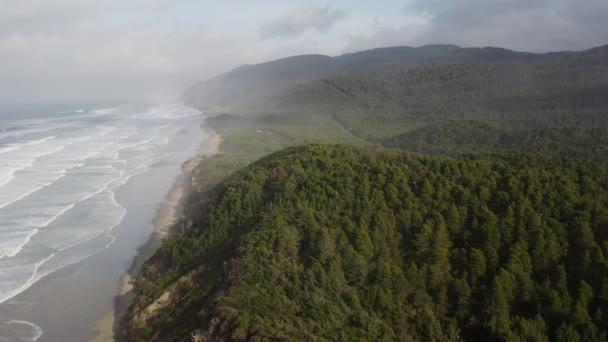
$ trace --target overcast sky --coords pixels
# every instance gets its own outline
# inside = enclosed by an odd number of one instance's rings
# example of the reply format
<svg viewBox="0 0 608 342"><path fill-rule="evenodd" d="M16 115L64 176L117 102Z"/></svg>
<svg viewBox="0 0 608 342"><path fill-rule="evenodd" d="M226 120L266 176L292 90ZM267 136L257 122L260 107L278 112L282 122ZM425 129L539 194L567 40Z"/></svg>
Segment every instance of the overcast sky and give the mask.
<svg viewBox="0 0 608 342"><path fill-rule="evenodd" d="M244 63L254 63L296 54L317 53L332 55L383 46L404 45L416 46L434 43L449 43L464 46L497 46L530 51L580 50L608 43L608 0L349 0L319 1L247 0L0 0L0 104L16 102L83 101L130 99L166 100L177 96L193 82L210 77Z"/></svg>

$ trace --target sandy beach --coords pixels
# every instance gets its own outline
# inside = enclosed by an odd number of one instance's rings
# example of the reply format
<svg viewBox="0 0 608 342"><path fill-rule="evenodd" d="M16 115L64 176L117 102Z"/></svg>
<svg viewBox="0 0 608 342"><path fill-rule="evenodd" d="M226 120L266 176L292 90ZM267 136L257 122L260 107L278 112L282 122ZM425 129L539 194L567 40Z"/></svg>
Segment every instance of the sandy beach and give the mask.
<svg viewBox="0 0 608 342"><path fill-rule="evenodd" d="M120 277L117 295L114 301L114 307L95 322L93 342L106 342L115 341L115 333L119 327L121 317L128 308L132 301L132 288L131 279L141 268L145 261L151 257L162 244L163 240L170 235L173 224L179 219L184 200L192 188L192 172L203 159L218 153L222 140L220 135L212 130L207 130L208 137L199 147L198 154L192 157L182 164L182 173L176 179L164 201L159 208L153 221L154 230L148 241L138 249L130 269Z"/></svg>

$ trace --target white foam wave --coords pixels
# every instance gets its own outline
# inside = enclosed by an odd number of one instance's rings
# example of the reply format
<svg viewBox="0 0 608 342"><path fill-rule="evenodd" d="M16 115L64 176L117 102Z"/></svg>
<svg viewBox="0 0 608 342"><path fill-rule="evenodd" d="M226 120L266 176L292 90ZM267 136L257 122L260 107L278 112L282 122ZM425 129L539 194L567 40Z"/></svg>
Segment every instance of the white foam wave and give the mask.
<svg viewBox="0 0 608 342"><path fill-rule="evenodd" d="M83 193L82 197L74 199L75 201L64 206L54 206L51 214L30 218L25 225L31 230L20 231L21 235L13 238L9 240L5 235L3 241L10 246L0 246L0 255L8 257L12 257L18 254L26 244L30 241L32 236L38 233L40 228L47 227L63 215L70 211L78 204L88 200L94 196L107 191L111 187L115 189L123 185L132 177L147 171L154 160L150 159L131 170L128 174L124 171L117 170L110 165L106 167L115 171L115 176L108 179L102 187L92 192L87 193ZM62 248L56 245L50 247L55 249L64 250L76 244L86 241L96 236L87 235L86 237L67 246ZM114 215L119 218L117 224L121 221L127 211L118 205L113 198L114 205L121 208L121 212ZM3 224L6 226L15 226L23 223L15 219ZM67 236L62 241L69 241L72 236ZM77 229L74 227L69 227L68 231L72 228ZM18 211L16 216L20 215ZM13 228L18 229L18 227Z"/></svg>
<svg viewBox="0 0 608 342"><path fill-rule="evenodd" d="M183 118L201 116L202 114L199 110L185 106L180 103L176 102L174 103L163 104L152 106L148 106L145 108L138 108L131 113L131 118L136 119L170 119L168 120Z"/></svg>
<svg viewBox="0 0 608 342"><path fill-rule="evenodd" d="M99 253L107 249L115 242L116 238L108 233L106 234L101 234L96 238L88 240L69 249L69 250L56 253L54 258L50 260L37 270L34 276L34 283L47 275L57 271L65 267L72 265Z"/></svg>
<svg viewBox="0 0 608 342"><path fill-rule="evenodd" d="M41 185L34 187L30 190L23 191L22 194L18 195L14 198L14 194L9 191L9 195L2 199L2 194L7 192L0 193L0 209L1 209L11 204L18 202L27 197L49 185L50 185L56 181L59 180L65 176L65 172L58 177L49 182L41 184ZM84 164L80 164L77 166L81 166Z"/></svg>
<svg viewBox="0 0 608 342"><path fill-rule="evenodd" d="M108 166L105 168L114 170L112 174L107 172L100 174L94 175L89 179L92 183L102 181L101 188L95 188L93 183L89 189L83 189L79 192L71 192L65 193L64 186L60 184L53 188L46 191L41 200L35 202L25 203L11 207L9 212L4 212L0 211L0 226L4 227L0 231L0 255L4 255L10 257L17 255L29 241L34 234L38 233L38 229L46 227L71 210L79 203L88 199L95 195L104 191L112 184L124 176L124 171L118 171ZM38 202L45 206L44 199L56 197L57 202L52 205L46 203L45 207L39 208L34 215L31 211L31 205L36 205Z"/></svg>
<svg viewBox="0 0 608 342"><path fill-rule="evenodd" d="M109 202L113 205L113 209L103 205L90 205L90 209L86 211L86 216L81 218L72 226L63 224L55 230L45 232L57 241L51 244L47 243L46 246L59 251L63 251L74 246L87 241L96 237L109 227L112 229L122 221L126 213L126 209L117 203L114 197L114 192L109 191L108 188L115 180L107 184L105 188L84 198L56 217L44 227L46 227L62 215L71 210L76 206L83 203L97 195L104 194L112 198ZM100 222L104 224L97 230L90 232L84 231L78 227L85 227L87 228L94 227ZM104 210L103 214L107 217L99 218L98 210ZM59 231L65 231L65 236L60 238ZM83 237L77 235L84 232ZM45 239L47 242L49 239Z"/></svg>
<svg viewBox="0 0 608 342"><path fill-rule="evenodd" d="M14 138L18 138L23 137L29 135L33 135L48 132L48 128L21 128L23 129L15 130L6 130L0 131L0 138L3 139Z"/></svg>
<svg viewBox="0 0 608 342"><path fill-rule="evenodd" d="M37 276L38 269L48 261L52 259L56 255L54 253L38 261L33 264L27 265L20 265L11 267L11 269L21 268L22 269L26 268L29 266L31 269L29 277L25 279L19 287L12 287L17 283L23 280L20 279L14 279L16 275L11 273L5 271L1 273L3 276L3 282L0 287L0 303L2 303L27 289L28 288L39 279Z"/></svg>
<svg viewBox="0 0 608 342"><path fill-rule="evenodd" d="M18 149L22 146L14 144L13 144L9 145L3 147L0 147L0 154L10 152Z"/></svg>
<svg viewBox="0 0 608 342"><path fill-rule="evenodd" d="M46 258L39 263L25 284L7 294L0 288L0 303L7 301L30 287L35 283L44 277L50 274L66 267L77 263L101 252L110 247L116 240L114 236L107 234L105 235L101 234L98 239L91 239L76 246L68 251L57 252ZM78 252L72 250L78 248Z"/></svg>
<svg viewBox="0 0 608 342"><path fill-rule="evenodd" d="M38 145L51 140L56 139L56 137L54 136L49 136L47 137L46 137L28 142L22 144L22 146L29 146Z"/></svg>
<svg viewBox="0 0 608 342"><path fill-rule="evenodd" d="M4 163L0 167L0 187L10 182L13 178L15 173L32 166L38 158L51 155L64 149L69 145L83 140L81 139L75 139L66 141L49 137L31 143L23 144L20 148L10 152L7 152L3 158ZM50 141L54 141L56 143L47 143ZM47 142L46 145L42 143Z"/></svg>
<svg viewBox="0 0 608 342"><path fill-rule="evenodd" d="M169 149L160 147L169 143L169 136L187 127L182 123L193 122L189 119L174 121L184 117L201 115L198 111L186 109L177 105L157 106L147 110L138 104L119 108L107 108L76 115L72 114L54 119L53 124L43 130L48 137L41 139L41 134L28 133L15 140L1 140L5 144L0 148L1 160L10 161L10 167L21 169L0 174L0 303L15 296L46 275L87 258L109 247L116 239L111 233L124 219L127 210L116 201L115 191L135 176L147 172L154 163L168 156ZM27 129L36 130L44 127L43 120L35 119L23 126ZM50 153L38 156L43 152Z"/></svg>
<svg viewBox="0 0 608 342"><path fill-rule="evenodd" d="M114 113L119 108L103 108L105 109L101 109L93 110L92 113L99 115L104 115L112 113Z"/></svg>
<svg viewBox="0 0 608 342"><path fill-rule="evenodd" d="M28 338L28 341L34 342L38 340L43 334L43 330L37 325L33 323L28 321L18 320L10 320L6 322L9 324L18 324L25 325L31 328L32 330L32 337Z"/></svg>
<svg viewBox="0 0 608 342"><path fill-rule="evenodd" d="M105 191L109 194L110 200L113 204L115 213L111 212L113 214L107 216L112 216L112 222L107 222L105 227L101 230L84 235L79 239L73 239L75 241L65 246L56 245L54 246L48 246L56 249L61 252L91 240L98 237L103 234L108 234L117 226L121 223L125 216L127 211L124 207L117 203L114 193L109 191ZM62 238L61 243L65 244L66 240ZM110 211L106 209L107 210L106 215ZM62 227L63 230L67 227ZM70 230L69 228L66 230Z"/></svg>
<svg viewBox="0 0 608 342"><path fill-rule="evenodd" d="M8 234L5 233L2 240L0 240L0 259L6 257L12 257L18 254L27 243L31 240L32 236L38 232L38 229L30 229L32 230L17 231L13 231ZM11 235L11 238L7 238L7 235Z"/></svg>
<svg viewBox="0 0 608 342"><path fill-rule="evenodd" d="M14 180L14 174L12 181L6 184L0 193L0 209L19 201L48 186L65 177L68 171L83 167L85 161L102 155L107 150L112 150L112 145L116 145L115 140L126 136L114 135L108 135L117 129L114 127L103 127L99 132L97 137L89 137L86 145L81 143L64 148L59 154L54 154L52 159L46 161L42 159L38 159L35 163L28 167L32 169L29 173L23 175L22 179ZM117 153L113 152L109 159L118 159ZM132 134L128 130L126 134Z"/></svg>
<svg viewBox="0 0 608 342"><path fill-rule="evenodd" d="M90 222L81 222L85 227L90 225L92 222L99 223L99 218L95 214L100 213L100 209L105 209L102 214L107 215L107 222L100 221L102 225L97 231L93 231L85 236L80 235L80 239L74 237L80 231L74 227L67 227L63 225L59 226L60 231L56 230L47 233L48 236L43 239L47 248L57 248L55 252L51 253L48 257L38 261L29 273L29 277L21 283L12 282L13 286L0 283L0 303L5 301L24 291L36 282L45 276L60 269L76 263L102 251L108 248L115 241L115 237L111 235L111 231L121 223L126 213L126 209L118 204L116 200L113 192L107 191L105 195L115 207L119 214L109 211L107 206L100 205L94 208L96 210L83 210L83 212L90 214ZM15 274L9 270L3 270L0 266L0 275ZM54 245L49 243L49 236L56 238L59 244ZM68 240L70 243L59 248L61 243L65 244Z"/></svg>

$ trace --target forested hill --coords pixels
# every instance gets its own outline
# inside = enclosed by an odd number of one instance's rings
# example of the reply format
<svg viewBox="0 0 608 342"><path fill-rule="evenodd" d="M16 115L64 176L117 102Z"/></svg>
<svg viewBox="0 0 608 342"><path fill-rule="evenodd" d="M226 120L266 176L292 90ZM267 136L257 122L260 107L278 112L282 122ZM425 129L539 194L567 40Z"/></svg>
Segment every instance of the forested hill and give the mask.
<svg viewBox="0 0 608 342"><path fill-rule="evenodd" d="M218 107L228 107L242 111L253 104L257 104L281 91L316 80L338 75L386 70L387 65L395 65L410 68L431 62L450 63L477 62L518 62L527 63L545 60L568 53L535 54L519 52L498 48L463 48L453 45L427 45L416 48L410 47L397 47L381 48L334 57L315 55L296 56L254 65L245 65L206 81L201 81L190 88L183 96L186 101L195 106Z"/></svg>
<svg viewBox="0 0 608 342"><path fill-rule="evenodd" d="M495 122L514 127L558 127L578 125L593 127L608 126L608 46L583 52L557 56L537 62L447 63L436 63L426 64L413 68L401 65L394 65L371 73L353 73L331 77L288 89L267 100L261 111L300 113L321 112L336 116L356 132L371 138L383 133L370 130L369 126L383 124L428 123L449 120L475 120Z"/></svg>
<svg viewBox="0 0 608 342"><path fill-rule="evenodd" d="M428 125L381 141L383 145L421 153L436 155L452 155L482 153L526 153L565 157L573 159L592 160L604 162L608 162L608 128L604 127L595 128L591 127L561 127L517 129L510 128L486 122L474 121L446 121Z"/></svg>
<svg viewBox="0 0 608 342"><path fill-rule="evenodd" d="M282 340L287 341L315 340L488 341L511 340L542 341L605 341L608 324L608 166L601 164L526 156L431 157L402 152L339 146L314 145L290 148L264 158L238 172L208 192L192 194L186 215L176 227L185 234L170 238L144 268L135 283L137 297L125 323L125 336L134 341Z"/></svg>
<svg viewBox="0 0 608 342"><path fill-rule="evenodd" d="M589 141L581 130L608 129L608 45L578 52L536 54L518 52L497 48L461 48L450 45L431 45L419 48L399 47L373 50L334 58L323 56L302 56L241 68L191 89L185 97L194 105L219 105L221 113L247 115L253 118L270 113L283 115L283 121L288 122L290 117L317 117L323 115L338 123L356 137L373 143L413 150L411 146L434 145L436 141L423 141L419 138L456 130L463 136L475 134L475 126L490 125L509 141L522 136L540 149L524 148L525 152L543 152L568 140L575 146L586 146ZM489 151L488 147L478 144L474 146L437 146L433 150L458 152ZM516 151L525 144L511 144L508 148L496 145L496 152ZM591 135L600 136L599 143L606 141L605 132L593 131ZM537 144L535 137L541 135L545 145ZM594 153L584 150L585 156ZM568 152L561 146L557 150ZM419 128L421 132L410 134Z"/></svg>

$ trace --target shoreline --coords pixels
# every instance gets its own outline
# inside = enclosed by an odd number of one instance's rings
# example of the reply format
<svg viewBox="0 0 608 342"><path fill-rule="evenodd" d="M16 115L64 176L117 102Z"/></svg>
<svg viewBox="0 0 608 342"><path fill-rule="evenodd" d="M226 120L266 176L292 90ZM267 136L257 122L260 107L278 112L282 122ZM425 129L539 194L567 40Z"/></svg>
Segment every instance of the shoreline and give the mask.
<svg viewBox="0 0 608 342"><path fill-rule="evenodd" d="M188 159L181 165L182 173L178 175L167 195L157 210L153 220L154 230L145 244L139 247L130 267L120 278L113 307L93 324L93 342L106 342L115 341L116 334L119 330L121 319L133 301L131 278L137 274L143 265L162 245L162 241L171 234L171 229L180 217L183 211L184 202L189 194L196 185L196 180L192 172L205 158L218 154L222 138L217 132L205 127L209 138L200 145L196 154Z"/></svg>

